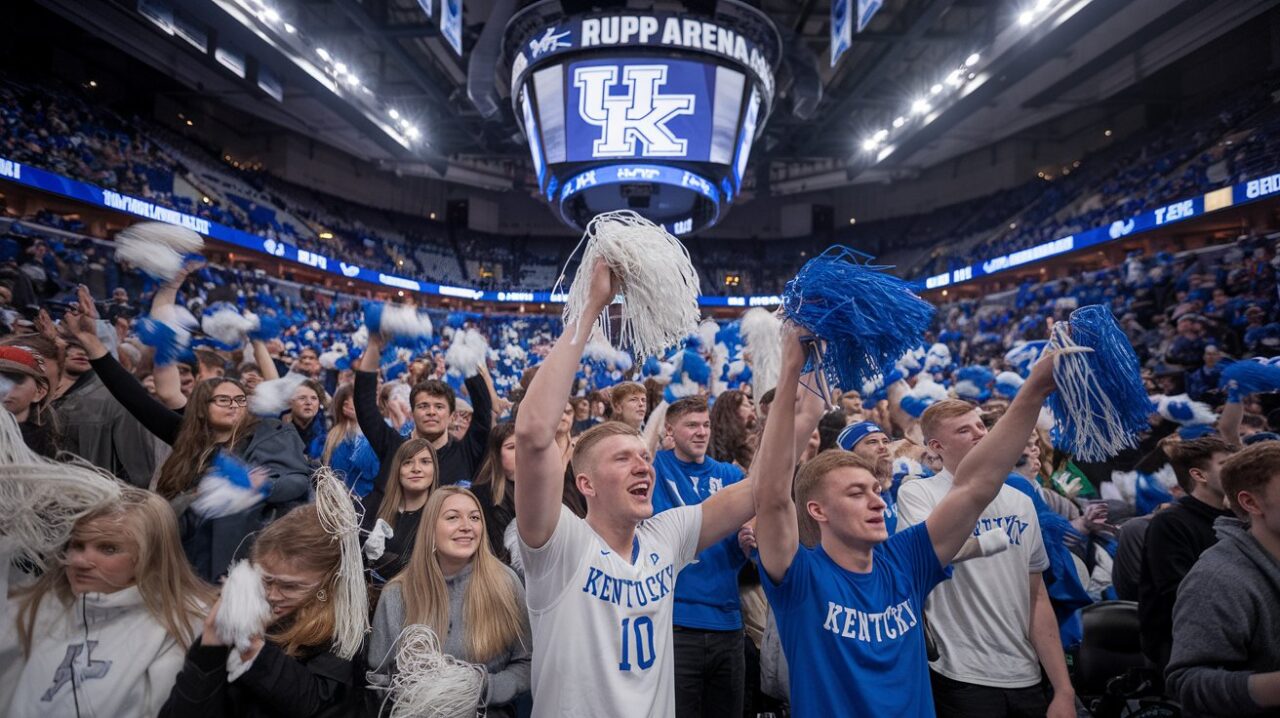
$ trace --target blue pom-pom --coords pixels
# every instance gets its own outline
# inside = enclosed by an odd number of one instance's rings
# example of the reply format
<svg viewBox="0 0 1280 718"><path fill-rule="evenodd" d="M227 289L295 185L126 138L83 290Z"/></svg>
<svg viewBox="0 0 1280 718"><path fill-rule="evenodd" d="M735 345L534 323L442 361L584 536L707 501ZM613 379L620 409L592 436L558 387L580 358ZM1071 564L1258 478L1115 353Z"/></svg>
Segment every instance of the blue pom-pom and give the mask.
<svg viewBox="0 0 1280 718"><path fill-rule="evenodd" d="M362 305L364 321L371 335L381 332L381 320L384 304L380 302L370 301L363 301Z"/></svg>
<svg viewBox="0 0 1280 718"><path fill-rule="evenodd" d="M246 490L254 490L249 475L250 467L232 455L220 451L213 457L209 473L218 474L237 487Z"/></svg>
<svg viewBox="0 0 1280 718"><path fill-rule="evenodd" d="M806 263L795 277L787 283L783 293L783 308L786 316L826 343L820 366L830 382L843 389L860 387L919 343L934 316L935 308L914 294L907 283L877 267L861 263L866 256L837 244Z"/></svg>
<svg viewBox="0 0 1280 718"><path fill-rule="evenodd" d="M647 377L657 376L661 374L662 369L661 364L657 357L651 355L646 358L642 367L642 376Z"/></svg>
<svg viewBox="0 0 1280 718"><path fill-rule="evenodd" d="M1057 391L1050 395L1049 406L1056 419L1063 444L1072 455L1084 461L1103 461L1128 448L1136 447L1138 434L1147 429L1151 406L1140 373L1138 360L1128 339L1106 306L1090 305L1073 311L1068 322L1055 325L1051 348L1079 346L1093 350L1081 353L1065 353L1056 357L1054 372Z"/></svg>
<svg viewBox="0 0 1280 718"><path fill-rule="evenodd" d="M700 385L709 385L711 376L711 367L697 351L685 350L680 357L680 363L679 374L684 376Z"/></svg>
<svg viewBox="0 0 1280 718"><path fill-rule="evenodd" d="M995 378L991 370L984 366L976 365L961 368L956 375L956 380L954 388L957 396L961 398L979 402L984 402L990 398L990 387Z"/></svg>
<svg viewBox="0 0 1280 718"><path fill-rule="evenodd" d="M154 349L154 365L159 366L168 366L180 361L189 350L190 336L185 330L177 330L165 323L150 316L144 316L135 321L134 330L136 335L141 343Z"/></svg>
<svg viewBox="0 0 1280 718"><path fill-rule="evenodd" d="M1227 390L1232 401L1238 402L1245 396L1253 394L1280 391L1280 367L1257 361L1237 361L1223 368L1220 378L1220 387Z"/></svg>
<svg viewBox="0 0 1280 718"><path fill-rule="evenodd" d="M273 314L265 312L258 312L259 322L258 328L249 332L248 335L251 340L268 341L279 337L281 333L281 325L279 319Z"/></svg>

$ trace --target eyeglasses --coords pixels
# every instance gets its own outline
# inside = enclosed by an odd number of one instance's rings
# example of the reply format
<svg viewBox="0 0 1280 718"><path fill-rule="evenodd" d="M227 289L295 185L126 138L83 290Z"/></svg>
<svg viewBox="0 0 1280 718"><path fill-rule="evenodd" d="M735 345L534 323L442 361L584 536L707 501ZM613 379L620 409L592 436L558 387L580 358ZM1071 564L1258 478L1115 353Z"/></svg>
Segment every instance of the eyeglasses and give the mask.
<svg viewBox="0 0 1280 718"><path fill-rule="evenodd" d="M298 598L305 595L319 586L319 583L306 583L282 580L270 575L264 574L263 579L264 590L268 592L273 588L277 589L282 596L289 598Z"/></svg>
<svg viewBox="0 0 1280 718"><path fill-rule="evenodd" d="M233 405L240 407L245 407L248 401L247 396L243 395L234 396L220 395L211 397L210 402L220 407L227 408Z"/></svg>

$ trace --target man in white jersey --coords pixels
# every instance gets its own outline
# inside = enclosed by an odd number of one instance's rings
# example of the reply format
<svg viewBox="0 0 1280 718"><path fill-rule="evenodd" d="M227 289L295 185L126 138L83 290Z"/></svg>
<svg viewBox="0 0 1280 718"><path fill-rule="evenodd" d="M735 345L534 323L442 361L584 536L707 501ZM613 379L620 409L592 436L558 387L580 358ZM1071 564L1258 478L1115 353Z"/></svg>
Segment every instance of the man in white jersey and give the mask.
<svg viewBox="0 0 1280 718"><path fill-rule="evenodd" d="M836 716L882 716L932 718L936 713L929 687L922 610L928 592L947 578L947 566L970 537L978 517L1000 489L1034 425L1042 401L1054 389L1051 358L1037 364L999 424L959 467L952 489L925 522L890 537L884 527L884 501L873 463L847 451L826 451L803 465L792 481L795 454L790 439L795 427L794 406L805 353L795 329L788 324L773 408L753 465L761 580L777 622L791 677L791 705L796 718ZM813 549L800 544L796 505L817 528L821 539Z"/></svg>
<svg viewBox="0 0 1280 718"><path fill-rule="evenodd" d="M1009 538L1009 548L1001 554L956 565L952 580L938 586L930 595L925 609L942 656L930 666L932 690L938 714L998 718L1029 716L1059 718L1077 715L1055 615L1041 575L1049 566L1034 505L1025 494L1005 484L983 510L973 530L974 535L1000 528ZM921 429L929 449L942 456L944 470L933 477L904 484L898 494L899 531L926 520L954 485L953 471L987 433L978 410L961 400L946 400L930 406L921 417ZM1052 687L1052 700L1042 683L1041 665Z"/></svg>
<svg viewBox="0 0 1280 718"><path fill-rule="evenodd" d="M568 324L530 385L516 419L516 510L533 636L532 688L535 716L580 716L594 718L622 716L674 717L675 712L672 634L675 576L704 549L736 531L754 514L749 479L725 488L701 504L653 514L654 471L646 445L637 430L619 422L605 422L579 435L572 462L576 485L587 501L587 518L580 519L561 506L565 465L554 437L585 345L577 324ZM588 303L582 316L588 321L604 311L616 295L615 280L602 262L591 269Z"/></svg>

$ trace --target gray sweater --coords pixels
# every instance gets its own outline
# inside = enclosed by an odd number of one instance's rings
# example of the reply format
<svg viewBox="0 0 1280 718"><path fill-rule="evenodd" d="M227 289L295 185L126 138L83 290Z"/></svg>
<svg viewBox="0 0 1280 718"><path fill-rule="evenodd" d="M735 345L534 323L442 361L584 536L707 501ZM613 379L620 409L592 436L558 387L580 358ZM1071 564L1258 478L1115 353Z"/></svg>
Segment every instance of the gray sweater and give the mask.
<svg viewBox="0 0 1280 718"><path fill-rule="evenodd" d="M1231 716L1276 715L1276 709L1264 709L1254 702L1247 688L1250 675L1280 670L1280 562L1255 539L1242 521L1226 517L1217 519L1214 525L1219 543L1205 551L1179 586L1173 617L1173 647L1167 671L1168 690L1181 702L1185 716Z"/></svg>
<svg viewBox="0 0 1280 718"><path fill-rule="evenodd" d="M405 625L405 612L400 583L394 580L386 586L379 599L368 644L368 659L371 685L386 685L393 670L394 657L384 660L391 653ZM525 633L504 653L490 660L486 665L488 671L487 704L492 707L509 703L519 695L530 690L531 653L532 641L527 622ZM468 565L460 574L446 578L449 601L449 631L442 643L442 652L461 660L470 660L465 651L464 597L472 574L472 564ZM526 606L524 587L513 570L502 565L512 584L518 606Z"/></svg>

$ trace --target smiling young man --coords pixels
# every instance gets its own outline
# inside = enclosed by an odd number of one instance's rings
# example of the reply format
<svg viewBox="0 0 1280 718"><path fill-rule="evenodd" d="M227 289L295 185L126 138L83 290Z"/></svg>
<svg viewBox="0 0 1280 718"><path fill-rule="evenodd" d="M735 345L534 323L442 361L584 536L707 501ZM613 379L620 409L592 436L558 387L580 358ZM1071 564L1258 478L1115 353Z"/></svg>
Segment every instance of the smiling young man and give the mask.
<svg viewBox="0 0 1280 718"><path fill-rule="evenodd" d="M676 718L741 714L744 697L745 665L742 618L739 600L737 576L746 559L734 534L699 552L695 563L682 570L675 594L674 627ZM673 449L658 451L653 462L657 481L652 495L655 514L683 506L698 505L745 477L739 467L706 456L712 431L707 401L701 397L685 397L669 405L664 425L674 444Z"/></svg>
<svg viewBox="0 0 1280 718"><path fill-rule="evenodd" d="M1009 549L993 556L956 565L952 580L932 591L925 609L941 655L930 668L934 701L940 714L959 716L1046 716L1061 718L1077 714L1056 620L1041 574L1050 567L1034 505L1027 496L1002 482L970 526L973 537L992 529L1003 530L1009 539ZM972 404L958 400L944 400L929 407L921 417L921 429L929 449L941 457L944 470L933 477L904 484L898 495L899 531L926 521L949 498L962 464L989 436L981 416ZM1034 419L1023 431L1011 460L1001 468L1003 480L1011 473L1034 427ZM1042 680L1042 665L1053 691L1051 698ZM1003 418L996 426L1008 426Z"/></svg>
<svg viewBox="0 0 1280 718"><path fill-rule="evenodd" d="M556 436L585 344L578 324L569 323L529 386L516 420L516 510L533 636L532 690L535 716L645 716L669 718L675 715L672 621L676 576L701 551L737 531L752 515L749 482L738 482L697 505L675 508L654 516L651 495L656 480L646 445L637 429L613 420L588 429L577 440L572 466L576 487L586 499L587 517L581 520L561 504L565 469ZM577 280L591 283L583 316L589 321L604 311L617 294L616 282L603 262L582 270Z"/></svg>
<svg viewBox="0 0 1280 718"><path fill-rule="evenodd" d="M484 375L487 370L482 365L477 373L465 381L473 410L472 420L462 440L453 440L448 433L456 407L456 399L452 388L445 382L429 379L412 386L410 399L414 428L411 435L429 440L437 451L439 479L441 486L472 481L483 459L492 423L492 402ZM354 403L359 426L380 460L380 469L372 491L373 498L366 500L365 506L374 506L382 498L393 457L406 438L384 420L377 403L379 360L385 341L381 335L371 334L367 348L360 358L355 372Z"/></svg>
<svg viewBox="0 0 1280 718"><path fill-rule="evenodd" d="M762 584L773 610L792 679L790 694L794 716L934 716L922 619L926 595L948 576L946 567L970 536L982 511L1000 491L1035 422L1043 400L1054 389L1051 362L1037 364L1003 419L964 459L947 494L924 522L890 536L885 528L880 484L873 464L847 451L827 451L803 465L793 481L796 392L806 356L796 329L788 328L783 340L783 359L774 403L753 468ZM800 544L796 504L818 527L820 541L812 550Z"/></svg>

